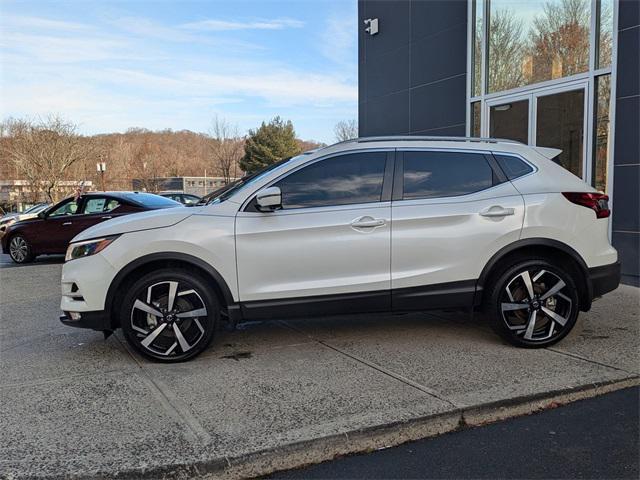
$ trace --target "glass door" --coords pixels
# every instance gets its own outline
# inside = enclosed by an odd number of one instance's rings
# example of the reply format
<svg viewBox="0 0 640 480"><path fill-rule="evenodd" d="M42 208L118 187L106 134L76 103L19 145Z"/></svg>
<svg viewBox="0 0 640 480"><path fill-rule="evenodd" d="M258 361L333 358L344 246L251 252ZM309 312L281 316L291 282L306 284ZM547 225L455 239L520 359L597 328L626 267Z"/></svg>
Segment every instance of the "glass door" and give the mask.
<svg viewBox="0 0 640 480"><path fill-rule="evenodd" d="M502 98L494 102L488 102L489 116L489 128L488 137L508 139L519 141L526 144L530 144L530 95L516 97Z"/></svg>
<svg viewBox="0 0 640 480"><path fill-rule="evenodd" d="M536 110L534 114L535 120L535 145L561 149L562 153L555 159L559 164L579 177L584 178L585 174L585 149L586 127L586 86L581 86L570 90L566 90L554 92L545 91L534 95Z"/></svg>
<svg viewBox="0 0 640 480"><path fill-rule="evenodd" d="M559 164L581 178L586 179L586 168L587 150L585 140L587 132L588 105L587 82L578 82L559 87L539 89L515 95L498 97L486 101L485 117L488 121L483 123L485 136L516 140L527 144L561 149L562 153L555 159Z"/></svg>

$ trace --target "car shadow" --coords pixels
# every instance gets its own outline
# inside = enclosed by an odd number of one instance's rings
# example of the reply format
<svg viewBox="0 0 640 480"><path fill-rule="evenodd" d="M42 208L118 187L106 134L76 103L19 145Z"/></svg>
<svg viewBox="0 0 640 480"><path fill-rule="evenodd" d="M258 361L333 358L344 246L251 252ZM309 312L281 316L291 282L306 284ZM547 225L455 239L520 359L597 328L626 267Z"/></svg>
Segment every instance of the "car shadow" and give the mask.
<svg viewBox="0 0 640 480"><path fill-rule="evenodd" d="M60 264L64 263L64 255L46 255L38 256L33 262L22 264L17 264L12 261L9 255L5 254L0 254L0 268L22 267L31 266L43 265L48 264Z"/></svg>

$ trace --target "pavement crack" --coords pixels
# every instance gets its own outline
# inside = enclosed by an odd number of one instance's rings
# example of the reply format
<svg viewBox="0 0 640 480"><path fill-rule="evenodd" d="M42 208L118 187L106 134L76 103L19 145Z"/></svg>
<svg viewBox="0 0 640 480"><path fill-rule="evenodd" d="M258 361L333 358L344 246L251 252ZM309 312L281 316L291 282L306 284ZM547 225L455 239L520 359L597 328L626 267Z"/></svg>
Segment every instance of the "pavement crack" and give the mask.
<svg viewBox="0 0 640 480"><path fill-rule="evenodd" d="M114 336L117 342L124 347L127 352L132 358L139 368L141 376L147 385L149 389L166 411L176 422L185 426L185 433L189 440L195 443L207 444L211 443L211 436L192 413L187 405L180 399L175 394L170 387L160 380L155 377L130 349L128 345L123 343L120 339Z"/></svg>
<svg viewBox="0 0 640 480"><path fill-rule="evenodd" d="M640 372L635 372L631 371L605 363L597 361L581 355L557 349L549 346L546 350L547 350L556 354L566 356L587 362L593 364L601 366L623 372L632 376L636 376L640 375Z"/></svg>
<svg viewBox="0 0 640 480"><path fill-rule="evenodd" d="M323 340L318 339L298 328L284 321L279 321L282 325L296 332L306 336L315 342L355 361L359 363L367 366L381 373L437 399L448 404L458 410L461 406L448 399L438 392L430 388L416 382L404 376L383 367L375 363L360 357L345 350L339 348Z"/></svg>

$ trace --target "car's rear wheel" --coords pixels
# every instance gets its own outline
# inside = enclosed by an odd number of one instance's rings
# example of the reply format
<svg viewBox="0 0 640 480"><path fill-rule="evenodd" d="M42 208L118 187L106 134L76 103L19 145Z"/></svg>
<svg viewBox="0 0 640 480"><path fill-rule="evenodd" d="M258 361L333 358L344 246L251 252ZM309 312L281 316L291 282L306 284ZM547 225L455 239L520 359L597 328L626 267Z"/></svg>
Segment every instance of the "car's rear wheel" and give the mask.
<svg viewBox="0 0 640 480"><path fill-rule="evenodd" d="M212 341L218 321L220 308L219 302L215 294L200 277L184 270L166 269L147 274L135 282L125 295L120 317L120 323L127 342L136 350L146 357L163 362L176 362L188 360L202 352Z"/></svg>
<svg viewBox="0 0 640 480"><path fill-rule="evenodd" d="M567 335L575 325L579 311L579 300L575 281L567 271L542 259L537 259L520 262L505 271L492 285L489 309L493 327L504 339L517 346L531 348L547 347L559 341Z"/></svg>
<svg viewBox="0 0 640 480"><path fill-rule="evenodd" d="M35 258L32 248L28 241L24 237L20 235L14 235L9 242L9 254L11 258L15 263L22 264L30 262Z"/></svg>

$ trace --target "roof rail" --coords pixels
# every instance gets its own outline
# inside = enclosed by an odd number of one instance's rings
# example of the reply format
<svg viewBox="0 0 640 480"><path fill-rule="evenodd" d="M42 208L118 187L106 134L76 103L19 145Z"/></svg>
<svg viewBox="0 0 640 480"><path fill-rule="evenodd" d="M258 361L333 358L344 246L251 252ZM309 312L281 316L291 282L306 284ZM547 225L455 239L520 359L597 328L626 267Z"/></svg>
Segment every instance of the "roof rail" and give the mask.
<svg viewBox="0 0 640 480"><path fill-rule="evenodd" d="M411 135L407 136L383 136L361 137L350 141L361 143L388 141L449 141L466 142L503 143L508 143L524 145L523 143L515 140L498 138L474 137L452 136L426 136Z"/></svg>

